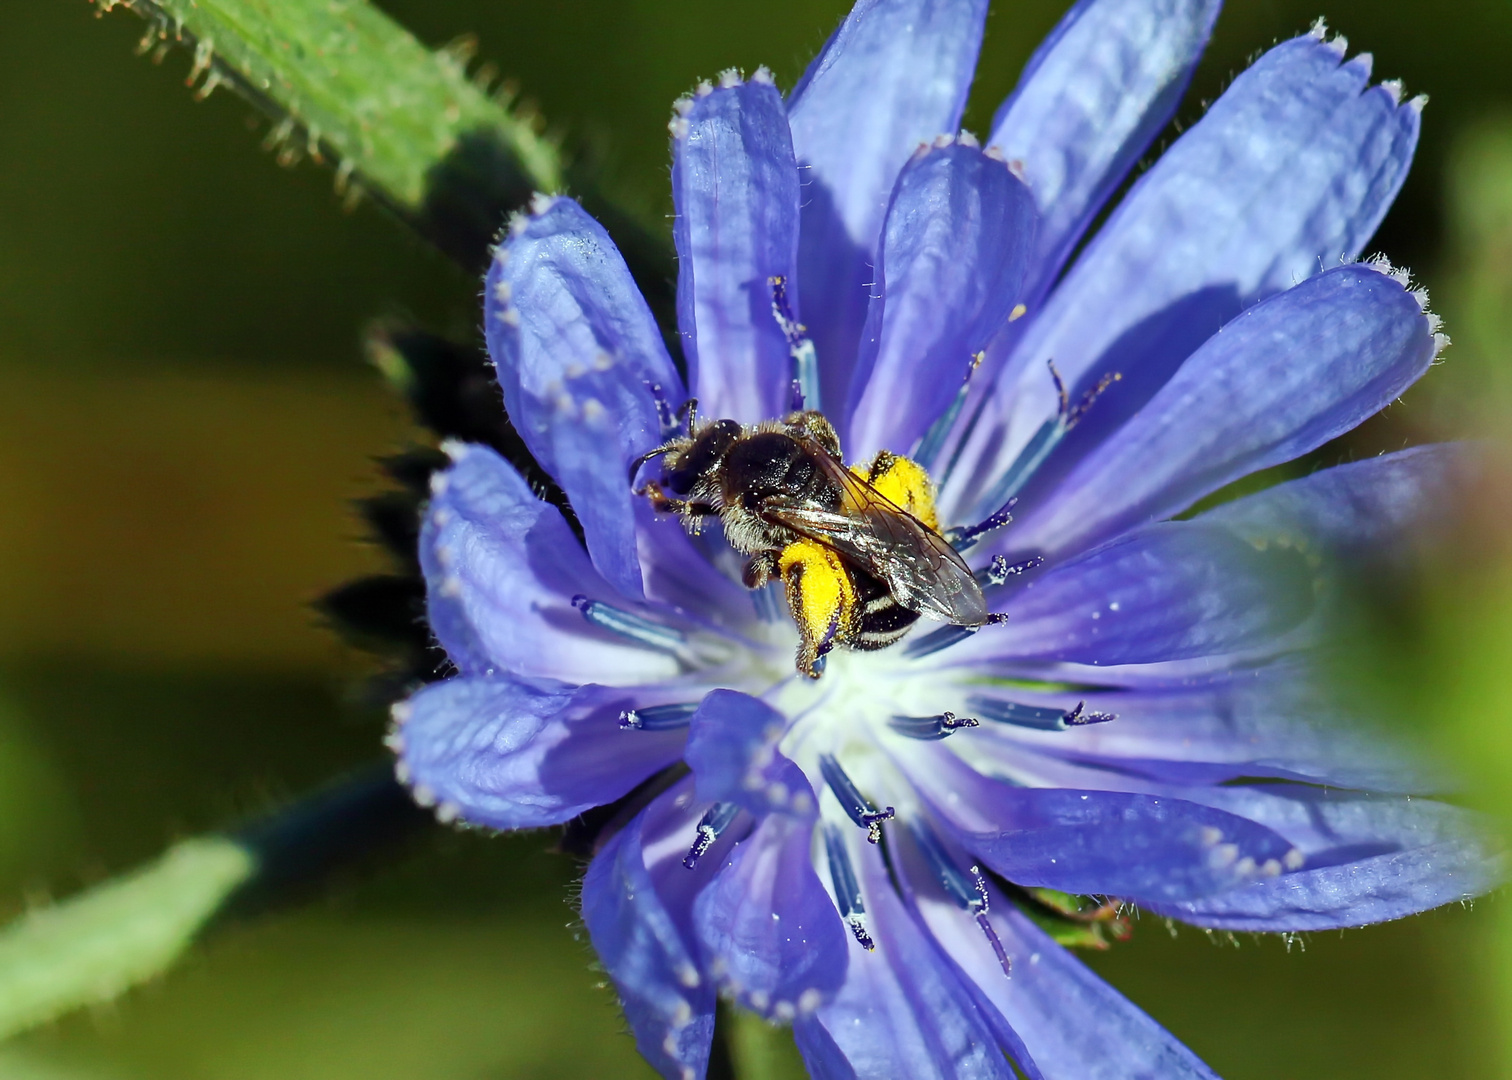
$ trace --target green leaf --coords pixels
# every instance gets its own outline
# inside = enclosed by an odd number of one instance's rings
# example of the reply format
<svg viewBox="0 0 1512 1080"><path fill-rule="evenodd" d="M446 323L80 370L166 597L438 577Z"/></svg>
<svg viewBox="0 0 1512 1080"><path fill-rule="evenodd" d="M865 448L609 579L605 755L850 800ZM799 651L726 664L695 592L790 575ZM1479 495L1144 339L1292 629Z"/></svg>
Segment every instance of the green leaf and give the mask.
<svg viewBox="0 0 1512 1080"><path fill-rule="evenodd" d="M177 958L227 899L254 874L258 861L248 848L228 838L209 838L181 841L152 864L59 904L34 910L0 932L0 1039L82 1006L105 1003L131 986L162 971Z"/></svg>

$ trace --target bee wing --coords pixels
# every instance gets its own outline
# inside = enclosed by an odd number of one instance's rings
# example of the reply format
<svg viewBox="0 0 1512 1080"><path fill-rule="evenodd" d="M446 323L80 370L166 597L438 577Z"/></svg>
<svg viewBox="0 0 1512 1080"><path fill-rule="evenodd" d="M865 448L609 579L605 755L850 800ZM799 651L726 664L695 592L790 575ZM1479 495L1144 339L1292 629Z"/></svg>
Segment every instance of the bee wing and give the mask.
<svg viewBox="0 0 1512 1080"><path fill-rule="evenodd" d="M940 621L969 627L985 624L988 613L981 587L960 555L938 534L891 502L817 445L812 456L844 492L840 511L830 511L770 497L762 507L762 515L833 549L883 582L900 606Z"/></svg>

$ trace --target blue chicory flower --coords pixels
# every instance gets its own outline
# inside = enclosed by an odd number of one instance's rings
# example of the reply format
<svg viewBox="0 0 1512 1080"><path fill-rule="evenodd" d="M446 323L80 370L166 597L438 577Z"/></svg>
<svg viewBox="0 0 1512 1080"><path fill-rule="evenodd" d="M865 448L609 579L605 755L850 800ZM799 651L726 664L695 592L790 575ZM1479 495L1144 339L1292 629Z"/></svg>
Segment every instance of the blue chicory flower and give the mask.
<svg viewBox="0 0 1512 1080"><path fill-rule="evenodd" d="M1067 269L1083 233L1175 108L1218 11L1218 0L1080 0L1036 53L982 146L958 127L982 35L987 0L861 0L785 100L764 68L746 81L732 71L678 102L671 124L684 382L608 234L571 199L541 197L509 226L485 283L485 331L511 419L574 508L585 541L491 449L457 444L434 484L421 542L431 627L457 672L395 708L400 776L445 819L508 830L557 824L636 792L586 872L581 912L645 1056L668 1078L705 1075L717 993L792 1027L816 1077L977 1077L1092 1078L1212 1076L1192 1054L1073 958L1012 900L1031 888L1107 897L1204 928L1306 931L1391 919L1480 892L1494 876L1461 811L1419 795L1427 781L1340 718L1310 679L1337 561L1392 542L1455 470L1450 449L1426 446L1330 469L1177 521L1174 516L1238 478L1309 452L1380 410L1423 374L1445 342L1422 294L1382 261L1356 261L1407 175L1423 108L1319 28L1267 51L1136 183ZM942 526L971 526L1018 498L1015 524L981 535L971 555L999 626L924 627L880 652L836 650L817 681L793 672L794 625L770 590L744 590L734 553L712 533L694 537L631 490L626 467L669 433L671 407L695 394L702 414L756 424L788 412L796 384L835 424L850 462L889 448L931 470ZM773 306L775 280L799 314Z"/></svg>

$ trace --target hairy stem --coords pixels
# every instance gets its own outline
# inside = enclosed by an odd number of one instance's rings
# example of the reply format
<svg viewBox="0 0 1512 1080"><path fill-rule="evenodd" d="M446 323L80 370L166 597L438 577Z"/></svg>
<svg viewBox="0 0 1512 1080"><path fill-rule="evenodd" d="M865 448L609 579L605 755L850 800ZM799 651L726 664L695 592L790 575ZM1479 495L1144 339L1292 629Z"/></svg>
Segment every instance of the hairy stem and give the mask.
<svg viewBox="0 0 1512 1080"><path fill-rule="evenodd" d="M556 145L536 132L537 119L510 111L508 98L488 92L489 75L468 76L469 47L463 45L432 52L398 24L364 0L95 0L102 12L124 7L148 21L141 49L149 53L182 44L193 56L188 82L201 97L224 85L245 97L271 118L268 142L286 164L308 154L335 167L338 191L369 192L467 263L479 263L488 238L501 226L504 211L523 202L533 190L553 192L562 187L562 165Z"/></svg>
<svg viewBox="0 0 1512 1080"><path fill-rule="evenodd" d="M81 1007L103 1004L167 969L216 919L254 915L323 880L375 850L392 850L403 834L429 820L394 781L386 764L353 776L235 832L180 841L152 863L51 906L33 910L0 930L0 1040Z"/></svg>

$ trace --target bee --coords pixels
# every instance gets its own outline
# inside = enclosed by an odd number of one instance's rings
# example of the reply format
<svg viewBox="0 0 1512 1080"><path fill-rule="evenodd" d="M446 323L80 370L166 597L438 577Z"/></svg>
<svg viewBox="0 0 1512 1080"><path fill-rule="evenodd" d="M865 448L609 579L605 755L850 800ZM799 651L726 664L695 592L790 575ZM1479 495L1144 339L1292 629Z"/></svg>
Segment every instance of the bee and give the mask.
<svg viewBox="0 0 1512 1080"><path fill-rule="evenodd" d="M963 559L939 532L931 483L924 469L909 459L883 450L863 470L845 467L835 429L820 412L809 410L749 426L726 418L697 424L695 401L687 404L687 431L641 456L630 468L631 485L646 462L663 457L663 475L638 489L658 511L678 514L685 528L696 536L706 519L717 517L732 548L750 557L743 574L744 585L753 590L780 579L801 637L796 668L811 679L820 677L823 657L838 646L861 650L881 649L901 639L920 617L972 628L991 621L981 586Z"/></svg>

